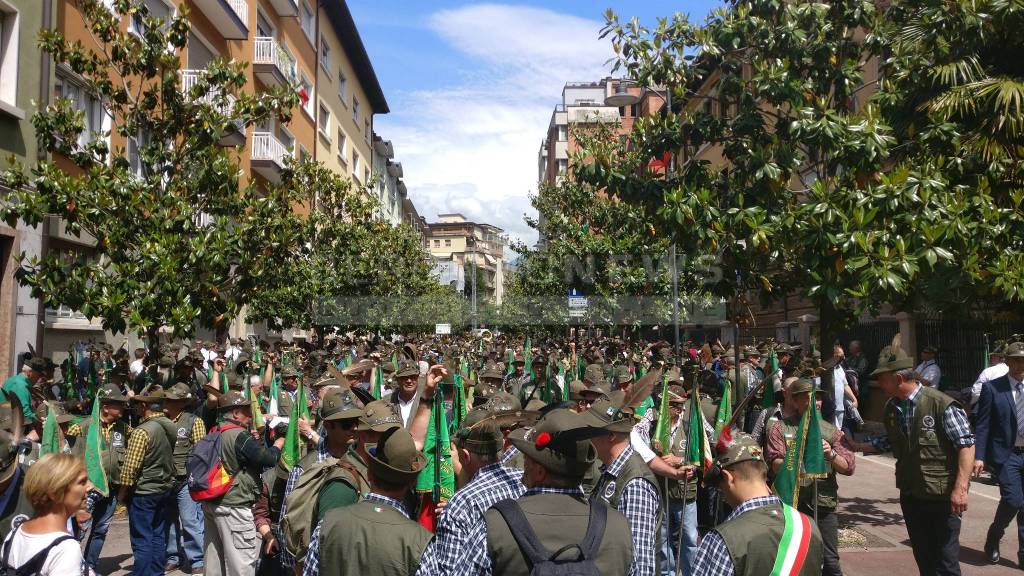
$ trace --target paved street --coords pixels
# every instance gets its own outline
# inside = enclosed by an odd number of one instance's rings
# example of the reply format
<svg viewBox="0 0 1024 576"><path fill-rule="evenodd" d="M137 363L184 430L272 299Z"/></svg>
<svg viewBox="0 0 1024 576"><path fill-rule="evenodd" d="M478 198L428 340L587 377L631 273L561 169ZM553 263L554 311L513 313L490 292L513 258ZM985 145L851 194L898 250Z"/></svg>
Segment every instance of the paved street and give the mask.
<svg viewBox="0 0 1024 576"><path fill-rule="evenodd" d="M879 576L883 574L910 576L917 573L900 509L893 476L893 459L881 456L862 457L858 459L857 473L853 478L840 477L841 510L840 515L841 528L854 530L857 534L844 533L844 542L858 541L857 548L845 543L841 553L844 572L847 576ZM984 561L982 550L986 531L998 503L998 488L983 481L972 483L969 509L965 517L961 539L961 565L964 576L1008 574L1016 568L1017 545L1014 524L1003 541L1001 549L1004 560L1000 565L992 566ZM111 528L101 568L104 575L127 575L131 562L127 521L119 518Z"/></svg>

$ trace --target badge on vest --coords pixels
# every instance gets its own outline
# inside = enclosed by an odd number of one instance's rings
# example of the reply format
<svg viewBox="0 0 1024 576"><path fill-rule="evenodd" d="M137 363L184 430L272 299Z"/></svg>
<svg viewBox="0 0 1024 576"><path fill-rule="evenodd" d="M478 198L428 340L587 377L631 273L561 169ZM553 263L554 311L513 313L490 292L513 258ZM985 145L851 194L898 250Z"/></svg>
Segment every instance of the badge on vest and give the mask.
<svg viewBox="0 0 1024 576"><path fill-rule="evenodd" d="M922 419L922 425L924 429L929 430L934 429L935 423L934 417L930 415L925 415Z"/></svg>
<svg viewBox="0 0 1024 576"><path fill-rule="evenodd" d="M616 486L615 481L611 481L606 487L604 491L603 496L606 500L611 498L615 492Z"/></svg>
<svg viewBox="0 0 1024 576"><path fill-rule="evenodd" d="M181 427L177 429L177 437L180 438L185 438L188 432L185 427Z"/></svg>
<svg viewBox="0 0 1024 576"><path fill-rule="evenodd" d="M112 435L112 444L118 446L122 443L123 439L122 433L114 431Z"/></svg>

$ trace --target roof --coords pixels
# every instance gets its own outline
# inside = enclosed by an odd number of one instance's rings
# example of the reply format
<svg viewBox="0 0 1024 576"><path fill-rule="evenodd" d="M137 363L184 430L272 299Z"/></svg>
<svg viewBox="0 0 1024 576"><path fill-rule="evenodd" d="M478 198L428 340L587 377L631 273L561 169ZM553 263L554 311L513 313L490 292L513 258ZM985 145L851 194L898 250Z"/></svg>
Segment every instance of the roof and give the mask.
<svg viewBox="0 0 1024 576"><path fill-rule="evenodd" d="M387 114L390 110L381 87L347 4L346 0L323 0L322 5L332 25L335 29L342 45L352 64L360 83L369 99L369 103L375 114Z"/></svg>

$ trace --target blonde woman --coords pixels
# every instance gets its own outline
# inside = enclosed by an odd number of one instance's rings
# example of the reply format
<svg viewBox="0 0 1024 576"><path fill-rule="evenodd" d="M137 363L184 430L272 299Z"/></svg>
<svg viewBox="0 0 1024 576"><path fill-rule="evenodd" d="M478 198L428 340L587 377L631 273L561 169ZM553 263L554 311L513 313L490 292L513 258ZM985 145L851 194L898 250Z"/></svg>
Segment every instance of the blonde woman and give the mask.
<svg viewBox="0 0 1024 576"><path fill-rule="evenodd" d="M77 540L68 532L69 518L83 508L88 491L91 487L83 460L70 454L48 454L33 465L28 471L23 489L35 512L33 518L24 522L8 535L3 544L0 555L0 569L14 570L16 575L29 574L44 576L69 576L83 573L83 557Z"/></svg>

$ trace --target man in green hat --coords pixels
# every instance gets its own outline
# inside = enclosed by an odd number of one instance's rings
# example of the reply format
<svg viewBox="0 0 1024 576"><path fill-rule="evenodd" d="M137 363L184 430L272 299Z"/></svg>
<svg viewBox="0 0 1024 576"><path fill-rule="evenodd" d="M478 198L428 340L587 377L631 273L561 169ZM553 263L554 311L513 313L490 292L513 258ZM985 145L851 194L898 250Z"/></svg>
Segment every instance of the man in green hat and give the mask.
<svg viewBox="0 0 1024 576"><path fill-rule="evenodd" d="M761 449L750 436L738 432L733 438L720 438L717 459L704 480L710 485L716 486L733 510L722 524L704 536L695 558L692 573L696 575L710 575L761 576L769 574L793 574L803 576L816 576L821 573L822 557L822 541L818 529L810 519L793 508L785 505L773 494L767 483L767 468ZM807 551L802 557L799 550Z"/></svg>
<svg viewBox="0 0 1024 576"><path fill-rule="evenodd" d="M514 502L504 501L484 513L484 522L477 523L470 532L459 567L470 574L486 574L527 576L537 561L548 560L554 551L563 552L559 559L570 559L577 551L565 553L566 549L579 545L601 574L632 574L633 550L628 522L620 512L600 501L588 502L579 486L583 476L596 459L596 449L585 437L590 434L582 416L565 409L554 409L543 416L529 432L522 428L512 433L511 442L524 456L523 482L526 487L526 493ZM589 546L585 546L585 538L596 515L605 517L604 533ZM543 558L527 558L519 542L528 538L541 546ZM507 518L518 518L524 527L513 530Z"/></svg>
<svg viewBox="0 0 1024 576"><path fill-rule="evenodd" d="M784 395L785 408L782 419L772 423L768 431L767 449L765 453L766 461L776 474L782 465L790 447L796 442L801 420L812 401L817 402L820 432L822 437L827 477L821 480L805 478L800 479L801 486L798 509L815 520L823 539L824 555L823 576L842 576L839 553L837 508L838 504L838 484L836 475L852 476L856 465L852 447L840 429L821 418L820 413L823 391L809 379L800 378L788 382Z"/></svg>
<svg viewBox="0 0 1024 576"><path fill-rule="evenodd" d="M580 416L582 422L591 428L595 434L592 441L603 464L600 477L590 496L591 500L599 499L623 513L627 518L633 538L633 565L630 574L652 576L658 572L656 553L660 544L659 525L662 512L662 504L658 489L659 482L644 461L631 447L631 435L635 422L632 411L608 400L602 399L593 404L589 410Z"/></svg>
<svg viewBox="0 0 1024 576"><path fill-rule="evenodd" d="M517 352L513 359L513 372L507 375L504 381L504 386L505 390L518 397L518 391L528 384L533 376L525 371L525 358L521 352Z"/></svg>
<svg viewBox="0 0 1024 576"><path fill-rule="evenodd" d="M983 384L975 413L977 444L974 466L974 474L979 476L986 467L990 468L999 485L1001 498L992 523L988 530L984 549L987 559L994 564L1000 561L999 543L1008 525L1014 518L1018 518L1018 543L1024 546L1024 478L1024 423L1020 415L1024 413L1024 341L1013 338L1003 349L1006 370L1005 374ZM1020 547L1018 553L1018 565L1024 567L1024 547Z"/></svg>
<svg viewBox="0 0 1024 576"><path fill-rule="evenodd" d="M419 387L420 369L418 364L405 360L400 360L399 365L394 375L397 387L391 394L389 401L397 408L396 412L401 416L403 427L409 427L416 412L420 396Z"/></svg>
<svg viewBox="0 0 1024 576"><path fill-rule="evenodd" d="M344 460L357 441L355 429L363 412L355 403L352 391L333 387L328 390L319 409L325 435L318 442L315 450L310 451L294 465L288 475L280 513L281 519L287 515L291 495L304 472L309 471L315 466L331 459ZM338 482L329 482L313 497L321 501L317 508L319 517L309 519L314 526L328 509L351 504L358 501L360 483L357 478L345 477ZM295 566L295 558L285 549L281 555L282 565L290 568ZM282 533L279 537L280 542L287 542Z"/></svg>
<svg viewBox="0 0 1024 576"><path fill-rule="evenodd" d="M896 459L896 483L900 493L900 502L915 558L921 574L959 575L959 538L962 514L967 510L969 484L975 457L975 440L965 412L955 400L933 388L922 385L914 368L913 359L903 352L897 335L892 344L882 350L876 370L872 374L889 400L885 405L884 419L889 447L880 442L871 446L877 451L887 448L891 449Z"/></svg>
<svg viewBox="0 0 1024 576"><path fill-rule="evenodd" d="M460 480L463 485L447 503L437 525L435 536L423 555L418 575L427 576L440 574L458 565L464 557L467 540L473 528L484 521L484 514L491 506L503 500L519 498L525 491L521 471L508 468L501 464L501 454L504 444L504 437L501 427L490 411L477 407L467 413L455 440L461 465Z"/></svg>
<svg viewBox="0 0 1024 576"><path fill-rule="evenodd" d="M203 574L204 521L200 505L191 498L187 484L186 462L193 452L195 446L206 434L206 428L202 419L190 411L197 399L188 384L178 381L166 390L164 404L165 414L175 427L175 440L173 446L174 472L175 477L174 494L168 508L167 553L166 571L170 572L180 567L192 574Z"/></svg>
<svg viewBox="0 0 1024 576"><path fill-rule="evenodd" d="M518 391L513 392L524 406L528 404L530 400L542 398L543 390L548 384L549 375L548 373L549 361L545 354L539 354L532 361L532 377L525 383L520 386ZM562 399L562 390L556 381L550 382L551 398L550 403L561 403Z"/></svg>
<svg viewBox="0 0 1024 576"><path fill-rule="evenodd" d="M276 439L271 447L267 447L250 433L252 417L252 403L239 392L231 391L218 397L218 406L221 422L216 429L221 431L221 458L226 472L234 478L230 488L223 496L203 502L205 540L204 559L207 573L229 576L250 576L255 572L259 557L259 536L254 523L253 508L262 488L261 474L264 469L275 466L280 458L280 452L285 440L283 436Z"/></svg>
<svg viewBox="0 0 1024 576"><path fill-rule="evenodd" d="M129 439L134 429L122 419L130 400L118 386L107 384L98 390L100 405L99 417L103 438L102 465L110 486L109 494L105 496L94 490L90 492L87 506L92 516L92 527L86 541L84 558L87 565L95 571L118 502L117 498L122 465L125 461ZM86 441L91 423L91 419L87 418L78 423L69 425L67 434L76 438L72 453L84 457Z"/></svg>
<svg viewBox="0 0 1024 576"><path fill-rule="evenodd" d="M149 576L163 574L166 560L166 519L175 477L174 456L173 452L176 439L176 426L164 414L165 393L163 389L154 385L134 397L133 401L142 405L142 418L129 437L125 459L120 472L118 500L123 502L127 501L131 544L134 557L132 576Z"/></svg>
<svg viewBox="0 0 1024 576"><path fill-rule="evenodd" d="M46 379L48 364L44 358L35 355L25 363L20 373L10 377L0 387L0 402L7 402L9 397L16 397L20 404L24 417L24 421L27 426L35 422L35 418L31 398L31 388Z"/></svg>
<svg viewBox="0 0 1024 576"><path fill-rule="evenodd" d="M431 534L411 518L403 502L413 489L418 474L426 466L427 458L417 449L410 433L401 427L382 434L377 444L369 452L369 472L371 491L364 501L345 508L329 511L321 522L319 543L316 548L310 547L305 576L313 576L322 570L324 574L372 574L386 576L405 576L415 573L419 565L421 556L431 538ZM316 565L316 572L309 568ZM374 545L383 542L387 545Z"/></svg>

